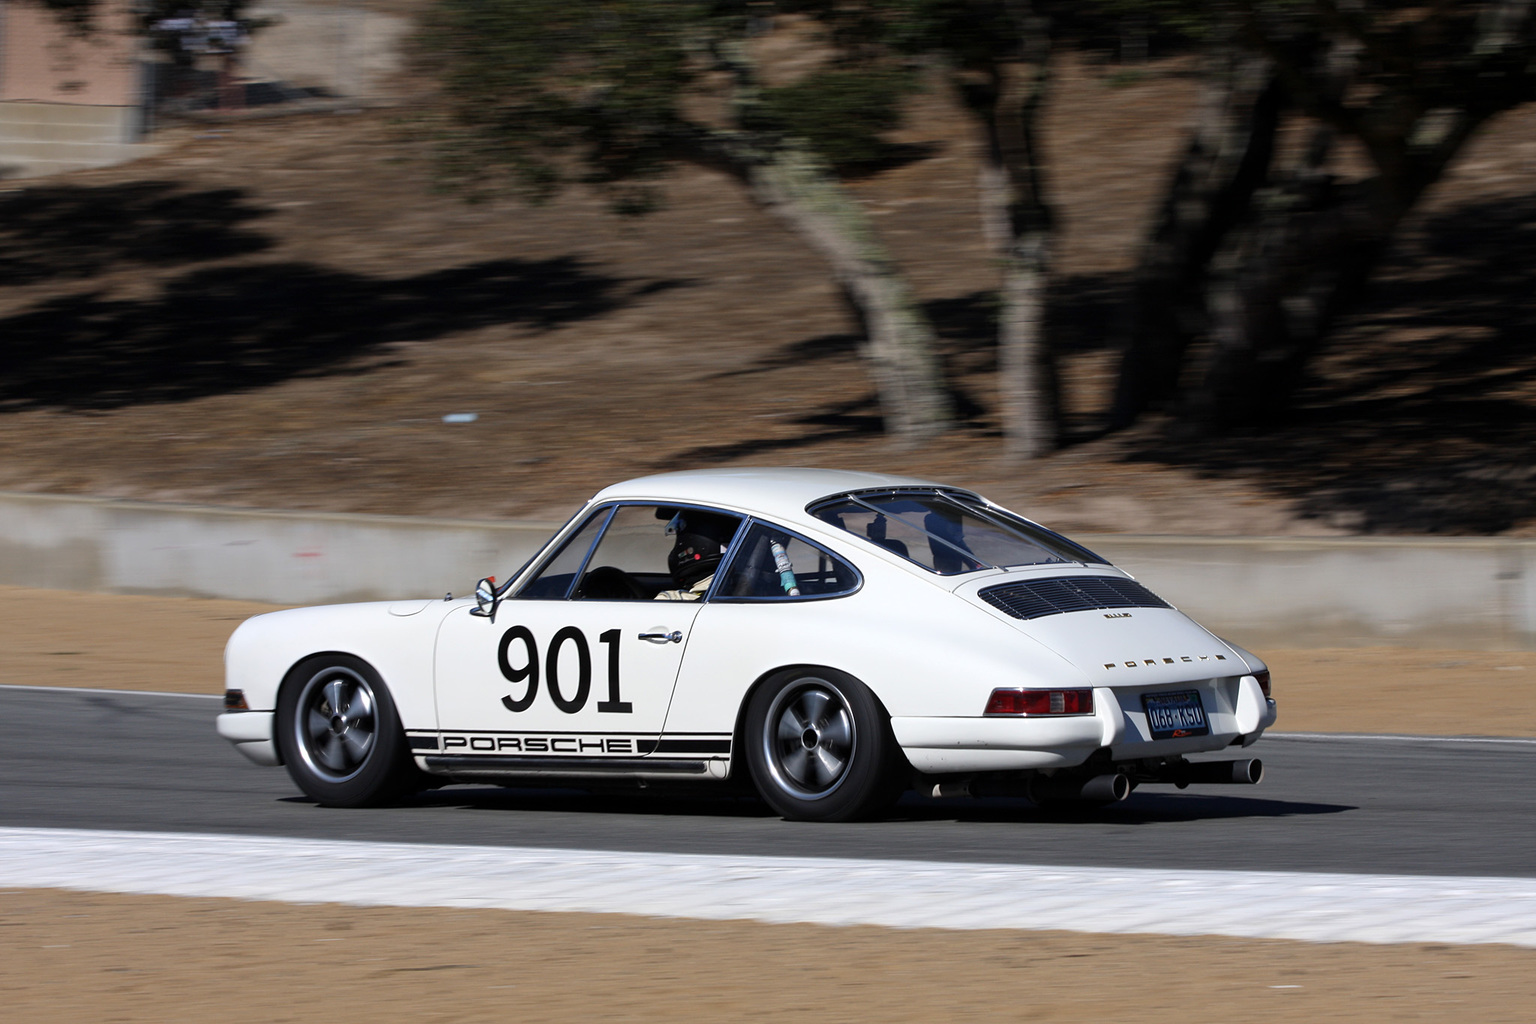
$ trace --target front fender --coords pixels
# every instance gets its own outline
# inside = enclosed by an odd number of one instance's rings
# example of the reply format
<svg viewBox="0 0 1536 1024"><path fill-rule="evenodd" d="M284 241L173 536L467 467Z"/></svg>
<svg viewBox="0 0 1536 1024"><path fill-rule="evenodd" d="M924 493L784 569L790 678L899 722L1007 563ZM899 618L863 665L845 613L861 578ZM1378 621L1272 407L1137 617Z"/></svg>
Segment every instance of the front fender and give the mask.
<svg viewBox="0 0 1536 1024"><path fill-rule="evenodd" d="M435 729L437 724L432 682L434 645L439 622L453 609L473 602L432 602L423 610L421 603L381 602L292 609L264 614L245 621L235 631L225 647L226 688L242 691L252 712L275 712L279 688L294 664L319 653L346 653L364 660L376 670L390 692L404 727L414 729Z"/></svg>

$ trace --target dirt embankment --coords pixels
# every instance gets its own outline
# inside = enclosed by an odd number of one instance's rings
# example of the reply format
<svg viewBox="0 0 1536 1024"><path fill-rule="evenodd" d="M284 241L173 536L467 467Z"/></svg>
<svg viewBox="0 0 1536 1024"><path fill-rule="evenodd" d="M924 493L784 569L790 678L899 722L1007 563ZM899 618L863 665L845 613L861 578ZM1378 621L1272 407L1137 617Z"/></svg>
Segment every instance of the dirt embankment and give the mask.
<svg viewBox="0 0 1536 1024"><path fill-rule="evenodd" d="M428 142L394 111L239 122L167 130L167 152L131 165L9 185L0 193L0 334L7 348L0 383L0 487L267 507L558 519L601 485L649 471L721 464L800 464L893 470L970 485L1062 529L1146 533L1483 533L1534 528L1536 361L1527 340L1536 308L1525 270L1536 256L1535 105L1492 121L1406 229L1368 305L1349 318L1307 388L1296 419L1263 435L1170 440L1156 426L1073 446L1025 468L1002 460L995 411L993 294L999 280L977 224L975 140L946 92L915 96L899 162L853 184L936 325L963 420L954 433L914 451L885 443L856 327L814 255L722 175L683 169L661 183L667 205L652 217L621 222L596 197L575 191L539 209L508 201L472 206L435 190ZM1177 61L1152 65L1138 78L1065 61L1043 127L1062 228L1051 322L1069 427L1080 437L1100 419L1110 393L1135 253L1195 107L1197 84ZM445 414L473 412L474 422L444 423Z"/></svg>

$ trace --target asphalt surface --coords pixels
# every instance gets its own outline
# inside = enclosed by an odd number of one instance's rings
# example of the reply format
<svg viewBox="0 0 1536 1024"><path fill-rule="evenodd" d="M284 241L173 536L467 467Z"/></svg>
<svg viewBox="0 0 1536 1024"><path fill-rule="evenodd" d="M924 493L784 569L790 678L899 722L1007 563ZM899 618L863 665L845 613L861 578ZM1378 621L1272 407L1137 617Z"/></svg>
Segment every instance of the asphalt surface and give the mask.
<svg viewBox="0 0 1536 1024"><path fill-rule="evenodd" d="M0 688L0 826L104 829L587 849L1139 867L1536 877L1536 805L1527 782L1536 772L1536 743L1266 738L1248 752L1265 759L1266 780L1258 787L1142 787L1121 805L1089 811L1050 812L1022 800L925 800L909 794L885 820L841 825L784 822L755 800L714 795L715 790L617 795L459 786L429 792L400 807L360 810L321 809L299 794L283 770L253 766L213 732L217 700L182 696Z"/></svg>

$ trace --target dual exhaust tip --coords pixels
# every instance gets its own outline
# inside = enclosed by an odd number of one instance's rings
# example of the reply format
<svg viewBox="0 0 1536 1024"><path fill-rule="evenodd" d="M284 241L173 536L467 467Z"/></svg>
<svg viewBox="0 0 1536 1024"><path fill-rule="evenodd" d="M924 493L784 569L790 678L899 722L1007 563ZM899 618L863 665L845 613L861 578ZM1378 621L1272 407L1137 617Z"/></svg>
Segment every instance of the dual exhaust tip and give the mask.
<svg viewBox="0 0 1536 1024"><path fill-rule="evenodd" d="M1134 788L1131 777L1124 772L1112 772L1089 777L1059 774L1054 776L1033 775L1025 786L1024 795L1036 803L1055 801L1081 801L1099 803L1113 803L1125 800ZM1157 771L1138 775L1135 783L1172 784L1182 789L1191 784L1224 784L1251 785L1259 783L1263 776L1262 760L1256 758L1227 761L1181 762L1161 766ZM934 798L978 795L970 780L935 783L930 793Z"/></svg>

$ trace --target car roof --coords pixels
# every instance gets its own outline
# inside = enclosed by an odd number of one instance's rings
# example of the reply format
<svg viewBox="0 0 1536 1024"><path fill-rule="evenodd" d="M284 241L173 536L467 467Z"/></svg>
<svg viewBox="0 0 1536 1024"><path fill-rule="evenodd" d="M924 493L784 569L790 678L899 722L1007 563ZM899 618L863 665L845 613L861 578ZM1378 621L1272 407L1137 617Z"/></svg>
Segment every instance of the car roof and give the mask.
<svg viewBox="0 0 1536 1024"><path fill-rule="evenodd" d="M618 483L599 491L592 501L651 499L726 506L804 522L806 506L818 499L851 491L889 487L932 487L943 486L923 479L889 474L835 469L744 467L673 472L642 477Z"/></svg>

